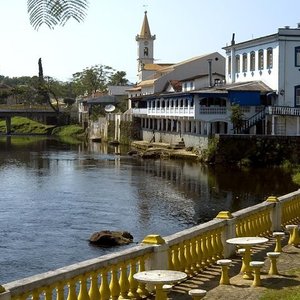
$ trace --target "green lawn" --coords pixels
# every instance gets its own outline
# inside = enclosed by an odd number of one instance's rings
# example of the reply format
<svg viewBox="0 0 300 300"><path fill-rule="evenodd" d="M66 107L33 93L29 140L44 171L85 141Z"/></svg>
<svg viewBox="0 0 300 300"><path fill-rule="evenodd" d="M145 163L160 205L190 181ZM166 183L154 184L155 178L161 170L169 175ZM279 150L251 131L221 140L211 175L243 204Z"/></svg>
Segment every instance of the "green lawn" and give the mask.
<svg viewBox="0 0 300 300"><path fill-rule="evenodd" d="M46 125L30 119L23 117L13 117L11 120L11 133L15 134L42 135L53 135L63 137L83 137L85 134L84 130L81 126L77 125L69 125L57 127L53 125ZM0 120L0 133L5 134L6 130L6 124L5 120Z"/></svg>

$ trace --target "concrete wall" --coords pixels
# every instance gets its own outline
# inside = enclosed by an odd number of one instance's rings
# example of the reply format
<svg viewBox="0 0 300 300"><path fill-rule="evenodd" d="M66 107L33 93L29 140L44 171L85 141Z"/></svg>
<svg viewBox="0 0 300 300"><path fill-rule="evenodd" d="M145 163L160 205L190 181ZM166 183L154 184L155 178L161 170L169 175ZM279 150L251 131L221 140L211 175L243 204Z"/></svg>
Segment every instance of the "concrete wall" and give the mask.
<svg viewBox="0 0 300 300"><path fill-rule="evenodd" d="M206 149L208 144L208 138L207 136L203 136L188 134L171 133L158 132L154 132L150 130L147 130L143 129L142 132L142 139L146 141L153 141L157 142L168 143L173 145L178 143L179 142L183 139L184 143L185 143L185 147L192 147L202 149ZM153 140L153 135L155 138L155 140Z"/></svg>

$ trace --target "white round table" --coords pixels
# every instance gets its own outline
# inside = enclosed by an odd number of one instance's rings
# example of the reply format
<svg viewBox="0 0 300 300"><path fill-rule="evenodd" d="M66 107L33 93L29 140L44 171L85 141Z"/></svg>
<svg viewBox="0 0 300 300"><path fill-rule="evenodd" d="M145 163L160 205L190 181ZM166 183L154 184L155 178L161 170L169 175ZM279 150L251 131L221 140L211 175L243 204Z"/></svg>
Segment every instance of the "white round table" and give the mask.
<svg viewBox="0 0 300 300"><path fill-rule="evenodd" d="M238 238L233 238L226 240L227 243L237 245L244 248L245 250L242 269L244 270L243 278L246 279L253 279L253 277L250 266L251 256L251 247L258 244L262 244L268 242L268 239L263 237L236 237Z"/></svg>
<svg viewBox="0 0 300 300"><path fill-rule="evenodd" d="M178 271L168 270L147 270L149 271L145 271L134 274L133 277L138 281L145 283L154 284L156 287L156 294L155 299L158 300L163 300L167 299L166 294L164 293L162 288L164 284L168 284L180 281L186 279L187 275L186 273Z"/></svg>

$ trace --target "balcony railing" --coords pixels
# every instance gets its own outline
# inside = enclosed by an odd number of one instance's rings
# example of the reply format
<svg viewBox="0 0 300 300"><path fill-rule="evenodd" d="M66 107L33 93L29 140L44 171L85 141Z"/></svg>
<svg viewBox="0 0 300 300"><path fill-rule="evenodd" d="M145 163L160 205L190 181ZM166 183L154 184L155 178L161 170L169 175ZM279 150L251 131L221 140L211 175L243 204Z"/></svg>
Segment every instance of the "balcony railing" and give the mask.
<svg viewBox="0 0 300 300"><path fill-rule="evenodd" d="M211 114L209 115L216 114L226 114L228 110L226 107L200 107L199 112L201 114Z"/></svg>

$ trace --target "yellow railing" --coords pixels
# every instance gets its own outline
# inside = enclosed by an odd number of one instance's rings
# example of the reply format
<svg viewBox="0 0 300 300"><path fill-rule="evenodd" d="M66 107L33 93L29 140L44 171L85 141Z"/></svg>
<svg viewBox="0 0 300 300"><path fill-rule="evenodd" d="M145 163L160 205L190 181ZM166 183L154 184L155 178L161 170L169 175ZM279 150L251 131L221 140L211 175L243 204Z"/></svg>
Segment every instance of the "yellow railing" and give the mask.
<svg viewBox="0 0 300 300"><path fill-rule="evenodd" d="M272 230L271 212L272 208L269 206L265 206L264 209L256 212L254 212L246 216L243 215L238 218L236 224L236 236L238 237L249 236L266 236L270 234Z"/></svg>
<svg viewBox="0 0 300 300"><path fill-rule="evenodd" d="M281 216L282 221L281 222L283 227L288 224L296 224L300 223L300 195L295 195L295 196L282 203L282 210L281 208L282 214L282 218Z"/></svg>
<svg viewBox="0 0 300 300"><path fill-rule="evenodd" d="M28 299L37 300L43 298L47 300L54 299L60 300L64 299L73 300L77 300L99 299L103 300L124 298L141 298L149 295L144 284L139 284L134 280L133 275L137 272L145 270L145 264L147 260L151 258L152 247L148 246L141 249L133 248L129 251L127 250L115 255L109 255L110 259L95 259L91 260L37 276L30 277L24 281L18 281L5 285L5 289L10 290L12 300L23 300Z"/></svg>
<svg viewBox="0 0 300 300"><path fill-rule="evenodd" d="M190 237L182 239L172 235L166 238L166 240L169 246L168 251L168 268L172 270L177 270L186 272L190 276L199 272L209 265L213 264L215 261L223 257L223 247L222 234L224 234L225 226L221 220L216 220L198 226L193 228L193 233L182 231L183 237L187 235Z"/></svg>
<svg viewBox="0 0 300 300"><path fill-rule="evenodd" d="M158 235L151 235L139 245L126 250L79 263L46 273L34 276L0 286L0 300L5 300L9 299L18 300L30 299L35 300L43 299L48 300L52 299L85 300L102 299L100 300L142 298L150 294L145 285L135 281L133 275L137 272L150 269L169 269L183 271L192 276L223 257L228 257L234 252L234 248L226 243L226 239L238 236L268 236L274 231L284 229L286 224L298 224L300 220L300 190L297 191L277 198L273 196L268 198L267 201L231 214L227 212L220 212L215 219L163 238Z"/></svg>

